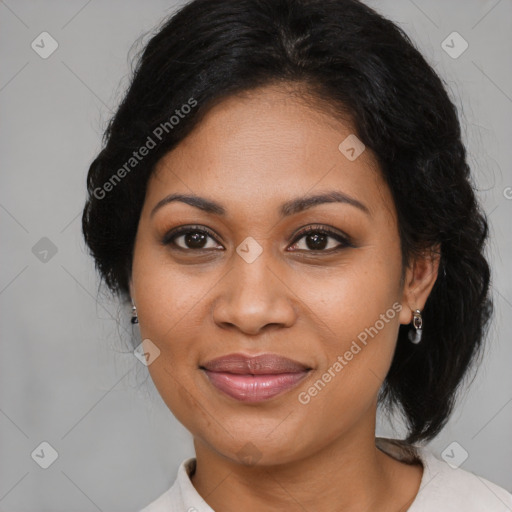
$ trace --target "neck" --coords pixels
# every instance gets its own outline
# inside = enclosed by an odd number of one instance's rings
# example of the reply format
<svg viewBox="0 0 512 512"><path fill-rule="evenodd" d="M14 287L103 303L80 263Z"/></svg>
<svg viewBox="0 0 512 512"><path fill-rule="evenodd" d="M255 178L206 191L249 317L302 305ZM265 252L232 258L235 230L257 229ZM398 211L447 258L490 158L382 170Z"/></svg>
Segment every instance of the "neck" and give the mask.
<svg viewBox="0 0 512 512"><path fill-rule="evenodd" d="M248 466L233 458L221 455L202 440L194 438L196 454L196 470L191 479L197 491L213 509L228 512L242 510L249 512L265 510L271 512L285 510L289 511L322 510L326 512L378 510L406 510L418 491L422 473L422 466L410 466L397 461L379 450L375 445L375 421L359 425L311 453L285 463L277 462Z"/></svg>

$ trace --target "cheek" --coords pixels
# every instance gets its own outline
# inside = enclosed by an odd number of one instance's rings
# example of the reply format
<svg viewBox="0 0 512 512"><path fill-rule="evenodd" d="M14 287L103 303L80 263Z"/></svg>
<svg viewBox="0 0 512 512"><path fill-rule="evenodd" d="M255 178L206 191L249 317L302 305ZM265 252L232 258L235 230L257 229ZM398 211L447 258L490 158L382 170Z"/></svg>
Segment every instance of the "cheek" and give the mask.
<svg viewBox="0 0 512 512"><path fill-rule="evenodd" d="M193 434L197 434L200 428L209 429L215 419L207 403L198 393L192 376L199 370L195 368L188 368L184 363L164 354L147 367L152 380L162 399L174 416Z"/></svg>
<svg viewBox="0 0 512 512"><path fill-rule="evenodd" d="M287 277L293 281L293 290L307 308L303 309L306 315L310 309L319 326L324 325L328 335L335 340L346 341L356 337L367 328L373 326L400 298L400 260L393 254L383 255L377 246L367 246L353 252L345 262L337 267L330 268L328 272L313 272L304 270L295 276L291 274ZM393 308L386 318L398 323L398 316ZM389 329L384 329L380 321L377 327L388 334Z"/></svg>
<svg viewBox="0 0 512 512"><path fill-rule="evenodd" d="M168 407L178 419L188 427L196 421L190 415L200 415L203 410L197 402L194 378L197 378L197 357L200 347L200 322L205 313L201 309L205 305L204 296L213 284L212 276L205 275L203 279L197 279L192 283L191 278L150 247L141 245L135 249L132 278L136 295L141 339L149 338L160 350L159 356L148 366L148 370L157 390ZM209 422L211 418L199 416L198 421Z"/></svg>
<svg viewBox="0 0 512 512"><path fill-rule="evenodd" d="M165 350L175 345L178 350L183 343L169 343L170 340L187 339L187 332L193 333L200 323L201 316L200 311L207 297L208 292L214 285L217 278L210 272L205 272L199 277L196 272L187 271L186 267L173 262L166 252L149 240L142 238L135 248L133 266L133 282L137 297L137 309L141 330L141 334L145 337L159 339Z"/></svg>
<svg viewBox="0 0 512 512"><path fill-rule="evenodd" d="M383 257L376 246L366 248L346 266L322 278L304 273L297 283L297 293L312 311L313 331L321 335L321 347L323 351L322 364L317 377L321 380L314 389L306 390L307 395L304 400L318 403L328 403L335 407L342 406L344 415L358 407L367 407L374 400L391 364L399 328L399 313L402 307L399 298L400 261L392 252Z"/></svg>

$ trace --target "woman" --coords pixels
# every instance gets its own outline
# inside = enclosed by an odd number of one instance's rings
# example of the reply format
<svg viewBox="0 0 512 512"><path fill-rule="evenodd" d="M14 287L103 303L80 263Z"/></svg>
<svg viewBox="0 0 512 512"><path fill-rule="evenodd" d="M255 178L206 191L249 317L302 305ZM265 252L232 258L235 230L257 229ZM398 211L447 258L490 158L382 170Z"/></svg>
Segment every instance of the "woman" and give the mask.
<svg viewBox="0 0 512 512"><path fill-rule="evenodd" d="M472 189L457 113L440 80L400 29L357 0L194 0L169 19L145 47L125 97L105 133L105 147L90 166L83 226L85 239L107 286L130 304L143 341L140 349L157 389L171 411L193 435L196 457L182 462L175 484L143 511L319 510L346 511L503 511L512 509L512 495L496 485L436 458L421 443L436 437L452 411L456 390L481 351L490 320L489 269L484 253L488 225ZM409 433L404 441L374 438L378 405L402 411Z"/></svg>

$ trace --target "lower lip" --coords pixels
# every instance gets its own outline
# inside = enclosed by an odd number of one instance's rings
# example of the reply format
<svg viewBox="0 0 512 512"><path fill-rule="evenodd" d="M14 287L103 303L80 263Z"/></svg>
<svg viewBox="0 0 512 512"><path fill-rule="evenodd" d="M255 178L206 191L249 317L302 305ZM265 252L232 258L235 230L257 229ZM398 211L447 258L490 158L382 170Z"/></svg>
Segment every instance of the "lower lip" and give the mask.
<svg viewBox="0 0 512 512"><path fill-rule="evenodd" d="M291 373L259 375L244 375L204 370L210 382L218 389L231 397L240 401L249 402L261 402L293 388L308 375L309 371L305 371L296 373Z"/></svg>

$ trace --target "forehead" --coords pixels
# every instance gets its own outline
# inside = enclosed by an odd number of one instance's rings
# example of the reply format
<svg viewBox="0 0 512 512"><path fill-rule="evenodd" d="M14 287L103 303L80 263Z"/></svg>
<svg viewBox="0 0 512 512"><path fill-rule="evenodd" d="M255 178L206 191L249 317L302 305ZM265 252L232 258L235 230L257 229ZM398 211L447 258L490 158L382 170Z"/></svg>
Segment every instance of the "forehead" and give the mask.
<svg viewBox="0 0 512 512"><path fill-rule="evenodd" d="M339 148L345 140L352 141L355 136L352 124L331 115L298 92L282 86L269 86L226 98L211 108L202 120L182 142L159 161L148 185L147 202L154 203L170 192L190 193L223 199L223 203L241 206L250 204L254 207L263 207L263 201L304 195L317 189L336 189L353 196L366 203L370 210L375 209L380 201L385 203L391 201L373 154L367 148L354 160L349 159Z"/></svg>

